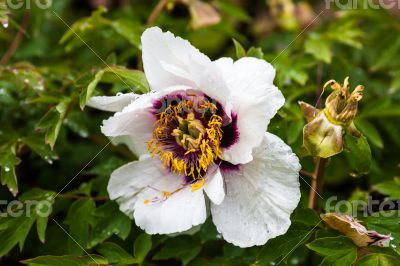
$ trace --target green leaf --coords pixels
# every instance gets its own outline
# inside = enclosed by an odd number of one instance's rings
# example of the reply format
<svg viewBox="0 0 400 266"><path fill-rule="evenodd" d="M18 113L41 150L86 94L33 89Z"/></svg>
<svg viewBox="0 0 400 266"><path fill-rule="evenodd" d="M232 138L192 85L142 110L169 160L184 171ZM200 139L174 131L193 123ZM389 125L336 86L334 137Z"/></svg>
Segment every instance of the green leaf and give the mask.
<svg viewBox="0 0 400 266"><path fill-rule="evenodd" d="M15 171L15 166L17 166L22 161L15 155L13 147L0 154L0 161L1 173L0 177L2 185L7 185L7 186L9 190L14 196L18 194L18 184L17 177Z"/></svg>
<svg viewBox="0 0 400 266"><path fill-rule="evenodd" d="M95 202L91 199L81 199L73 203L69 209L65 223L69 225L69 233L72 239L69 239L68 245L70 253L80 255L82 255L84 252L81 247L85 248L89 245L87 245L89 237L89 226L95 223L94 213L95 209ZM75 241L72 240L73 238ZM78 244L74 243L77 242Z"/></svg>
<svg viewBox="0 0 400 266"><path fill-rule="evenodd" d="M364 35L363 31L360 30L357 25L355 25L356 21L354 20L351 20L347 21L338 21L337 23L331 24L331 26L326 33L327 37L340 43L356 48L360 49L362 46L362 41L361 39Z"/></svg>
<svg viewBox="0 0 400 266"><path fill-rule="evenodd" d="M257 58L262 59L264 58L264 54L261 48L257 47L258 48L252 47L247 51L247 56L249 57L253 57Z"/></svg>
<svg viewBox="0 0 400 266"><path fill-rule="evenodd" d="M307 245L308 248L324 256L328 256L341 255L346 254L352 251L357 249L357 248L349 237L340 236L338 237L332 237L320 238L315 240Z"/></svg>
<svg viewBox="0 0 400 266"><path fill-rule="evenodd" d="M54 203L54 200L56 196L56 193L52 191L45 190L38 188L34 188L26 192L19 197L19 200L24 201L34 200L39 201L46 201L50 203Z"/></svg>
<svg viewBox="0 0 400 266"><path fill-rule="evenodd" d="M295 143L301 134L304 126L304 122L301 120L294 120L296 121L291 121L291 122L288 129L287 136L287 142L288 144L292 144Z"/></svg>
<svg viewBox="0 0 400 266"><path fill-rule="evenodd" d="M352 240L348 238L343 236L333 237L319 238L308 244L306 246L310 249L327 258L325 258L320 265L327 266L351 266L356 261L357 257L357 247L353 244Z"/></svg>
<svg viewBox="0 0 400 266"><path fill-rule="evenodd" d="M332 60L332 54L330 45L330 41L325 38L317 33L313 33L306 39L305 44L305 51L310 54L314 56L315 58L324 62L330 64Z"/></svg>
<svg viewBox="0 0 400 266"><path fill-rule="evenodd" d="M239 59L246 56L246 52L242 45L236 40L235 39L231 39L233 40L236 52L236 56L238 60Z"/></svg>
<svg viewBox="0 0 400 266"><path fill-rule="evenodd" d="M46 217L45 214L48 216L51 212L48 208L54 203L54 198L55 194L54 192L37 189L32 189L19 197L19 203L15 203L15 205L8 205L11 207L11 211L7 209L7 217L0 217L0 238L2 241L0 247L0 257L1 257L8 253L15 245L19 244L20 250L22 250L25 240L35 221L41 217ZM44 239L43 235L39 236L41 240ZM43 207L48 207L44 211Z"/></svg>
<svg viewBox="0 0 400 266"><path fill-rule="evenodd" d="M87 88L81 96L80 101L80 106L82 110L88 100L92 97L95 90L97 86L100 82L113 83L117 83L121 84L129 90L129 92L138 92L145 93L150 90L149 85L145 76L143 72L138 70L132 70L121 67L108 67L97 72L93 80L89 84Z"/></svg>
<svg viewBox="0 0 400 266"><path fill-rule="evenodd" d="M367 174L370 169L372 158L371 151L367 139L363 136L359 137L355 137L350 134L345 134L345 142L347 150L346 155L348 161L350 165L356 176L361 175Z"/></svg>
<svg viewBox="0 0 400 266"><path fill-rule="evenodd" d="M52 211L52 205L54 204L56 193L52 191L43 190L41 189L35 188L23 194L19 199L25 202L30 201L38 201L36 205L34 210L37 215L36 222L36 226L37 232L39 239L42 243L45 243L45 237L48 221L49 216Z"/></svg>
<svg viewBox="0 0 400 266"><path fill-rule="evenodd" d="M364 119L356 119L355 122L356 127L364 134L371 143L380 148L383 148L383 141L380 135L380 134L374 125L368 121Z"/></svg>
<svg viewBox="0 0 400 266"><path fill-rule="evenodd" d="M276 264L280 261L285 260L289 257L291 253L308 241L308 240L313 234L313 227L305 226L302 224L296 223L294 222L287 232L283 235L279 236L268 241L261 249L257 257L256 265L271 265L272 263ZM271 252L272 249L275 252Z"/></svg>
<svg viewBox="0 0 400 266"><path fill-rule="evenodd" d="M100 212L105 212L105 214L96 225L93 230L92 236L89 242L89 247L93 247L109 238L114 234L118 235L123 240L127 238L130 232L131 228L131 220L125 214L118 210L118 208L113 201L105 204L97 209L96 212L98 214L100 209Z"/></svg>
<svg viewBox="0 0 400 266"><path fill-rule="evenodd" d="M57 154L48 147L45 143L42 138L39 138L35 136L28 136L30 137L23 138L22 137L21 142L25 144L33 151L41 157L47 162L52 165L53 161L53 160L57 160L58 158Z"/></svg>
<svg viewBox="0 0 400 266"><path fill-rule="evenodd" d="M356 266L389 266L400 265L400 261L398 257L396 257L384 254L370 254L360 259L355 265Z"/></svg>
<svg viewBox="0 0 400 266"><path fill-rule="evenodd" d="M400 48L400 39L397 38L390 43L389 44L387 48L380 53L379 54L378 60L376 61L372 67L372 70L379 70L391 65L390 64L394 61L393 60L399 52Z"/></svg>
<svg viewBox="0 0 400 266"><path fill-rule="evenodd" d="M29 266L55 266L53 265L62 266L104 266L109 265L106 259L97 255L81 256L82 257L67 255L69 256L42 256L35 258L22 261L21 262Z"/></svg>
<svg viewBox="0 0 400 266"><path fill-rule="evenodd" d="M154 255L153 260L166 260L174 258L181 261L185 266L192 260L200 253L201 247L199 243L192 238L188 236L180 236L182 237L177 237L169 239L161 249Z"/></svg>
<svg viewBox="0 0 400 266"><path fill-rule="evenodd" d="M321 221L320 217L318 215L314 210L307 208L300 208L295 210L291 217L292 222L295 222L310 226L314 226L320 223Z"/></svg>
<svg viewBox="0 0 400 266"><path fill-rule="evenodd" d="M396 178L394 178L394 180L384 182L374 185L373 188L382 194L387 195L388 195L390 199L395 200L400 199L400 178L398 177Z"/></svg>
<svg viewBox="0 0 400 266"><path fill-rule="evenodd" d="M114 243L110 242L105 242L96 247L96 251L98 252L105 257L106 257L109 262L114 264L115 263L119 265L128 265L136 263L138 263L138 261L128 253L121 247Z"/></svg>
<svg viewBox="0 0 400 266"><path fill-rule="evenodd" d="M108 25L109 21L101 16L108 11L105 7L101 6L98 10L94 11L91 15L91 16L83 18L74 23L69 29L62 37L60 40L60 44L63 44L70 40L76 38L80 38L76 35L80 36L80 34L84 33L87 31L92 30L104 25ZM82 40L81 42L80 40L81 45L83 44ZM66 49L69 50L71 49Z"/></svg>
<svg viewBox="0 0 400 266"><path fill-rule="evenodd" d="M45 142L50 145L53 150L56 141L64 119L65 118L68 106L71 100L70 98L65 98L54 107L49 110L41 119L37 125L36 128L41 130L46 128Z"/></svg>
<svg viewBox="0 0 400 266"><path fill-rule="evenodd" d="M233 17L241 21L246 22L251 20L251 18L244 9L243 9L239 6L234 4L229 1L225 0L220 0L215 3L219 9L220 10L228 15L228 17Z"/></svg>
<svg viewBox="0 0 400 266"><path fill-rule="evenodd" d="M37 232L39 239L42 243L45 243L45 237L48 221L48 217L38 217L36 222L37 228Z"/></svg>
<svg viewBox="0 0 400 266"><path fill-rule="evenodd" d="M81 137L86 138L89 136L89 130L87 126L88 122L85 116L86 115L81 112L77 111L72 111L64 121L65 125L69 127L73 132L77 134Z"/></svg>
<svg viewBox="0 0 400 266"><path fill-rule="evenodd" d="M21 251L25 240L36 218L32 216L30 217L26 217L24 216L22 207L14 211L15 214L20 214L21 216L17 218L9 217L3 218L2 217L0 221L8 223L6 229L0 231L1 244L0 247L0 257L6 255L15 245L19 244Z"/></svg>
<svg viewBox="0 0 400 266"><path fill-rule="evenodd" d="M320 265L321 266L352 266L356 260L357 258L357 252L355 251L353 251L346 254L340 255L329 256L323 259L323 260Z"/></svg>
<svg viewBox="0 0 400 266"><path fill-rule="evenodd" d="M122 18L112 22L111 25L115 30L118 33L125 38L133 45L138 48L140 48L141 44L140 37L142 33L142 29L141 26L135 23L131 20Z"/></svg>
<svg viewBox="0 0 400 266"><path fill-rule="evenodd" d="M136 239L134 245L134 255L138 262L141 263L142 263L147 255L150 251L152 246L151 236L144 233L144 234L139 235Z"/></svg>

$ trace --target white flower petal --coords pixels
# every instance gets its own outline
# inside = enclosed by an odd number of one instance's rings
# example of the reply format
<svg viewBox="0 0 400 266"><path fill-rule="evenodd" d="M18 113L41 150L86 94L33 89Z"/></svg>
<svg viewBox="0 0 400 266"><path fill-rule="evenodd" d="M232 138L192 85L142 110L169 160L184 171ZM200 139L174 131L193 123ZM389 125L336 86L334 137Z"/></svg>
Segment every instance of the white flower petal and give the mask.
<svg viewBox="0 0 400 266"><path fill-rule="evenodd" d="M114 112L118 112L128 105L133 101L137 99L140 95L133 93L126 93L128 94L123 94L115 96L99 96L91 97L87 103L87 106L101 110L106 111Z"/></svg>
<svg viewBox="0 0 400 266"><path fill-rule="evenodd" d="M139 196L135 204L135 210L134 215L135 223L149 234L169 234L187 231L194 226L204 223L206 219L206 208L204 195L202 189L197 190L192 192L191 186L187 186L174 193L172 193L182 186L182 179L175 175L163 173L157 181L151 188L146 188ZM145 201L150 200L155 197L160 197L161 193L158 190L166 191L174 194L159 202L145 203Z"/></svg>
<svg viewBox="0 0 400 266"><path fill-rule="evenodd" d="M230 73L232 72L232 68L234 63L233 59L228 57L223 57L218 59L213 62L220 70L226 80L230 78Z"/></svg>
<svg viewBox="0 0 400 266"><path fill-rule="evenodd" d="M252 162L241 166L239 171L223 172L226 186L226 197L220 205L212 204L212 216L217 229L223 236L225 240L241 247L249 247L255 245L263 245L270 239L285 233L291 224L290 215L296 207L300 198L300 193L298 177L301 168L297 157L285 143L277 137L267 132L261 146L255 150L254 159Z"/></svg>
<svg viewBox="0 0 400 266"><path fill-rule="evenodd" d="M131 217L133 217L133 208L137 199L137 195L147 186L155 183L160 176L160 162L158 158L147 158L141 161L135 161L124 165L114 171L111 175L107 188L110 199L114 200L117 199L120 204L120 209L125 213Z"/></svg>
<svg viewBox="0 0 400 266"><path fill-rule="evenodd" d="M121 143L125 143L135 154L140 155L147 152L147 141L151 140L154 127L154 122L156 121L156 117L150 112L151 104L150 98L147 104L139 107L132 107L128 106L121 112L116 114L108 119L103 121L103 125L101 128L102 133L109 137L113 142L114 144ZM138 105L138 100L130 105ZM127 107L130 107L133 110L128 110Z"/></svg>
<svg viewBox="0 0 400 266"><path fill-rule="evenodd" d="M141 161L136 161L125 165L119 168L112 173L108 186L108 192L111 199L117 200L120 206L120 210L125 213L130 217L135 219L136 224L150 234L167 234L181 232L188 230L194 226L201 224L206 220L206 209L204 195L202 189L192 192L190 186L182 187L183 177L170 173L166 170L161 170L161 164L158 158L146 158ZM174 193L162 201L163 192ZM145 204L145 200L152 200L158 197L160 201Z"/></svg>
<svg viewBox="0 0 400 266"><path fill-rule="evenodd" d="M216 61L213 63L222 69L232 95L233 112L237 114L237 125L239 134L238 141L233 145L225 150L222 157L233 164L242 164L250 162L253 158L252 151L255 147L259 146L262 141L265 132L270 121L284 103L284 98L281 92L273 84L273 80L275 76L275 71L273 67L264 60L254 58L244 57L233 63L231 60L224 58Z"/></svg>
<svg viewBox="0 0 400 266"><path fill-rule="evenodd" d="M224 186L223 182L223 178L221 173L219 169L217 169L217 170L208 176L207 177L206 183L204 186L204 190L210 200L215 204L221 204L225 196Z"/></svg>
<svg viewBox="0 0 400 266"><path fill-rule="evenodd" d="M187 41L179 37L175 37L171 32L162 32L160 28L156 27L148 28L143 34L142 39L143 61L145 73L152 90L156 91L160 91L172 86L186 86L192 89L201 91L221 103L224 107L226 112L230 115L229 94L229 89L224 78L219 68L205 55Z"/></svg>
<svg viewBox="0 0 400 266"><path fill-rule="evenodd" d="M167 87L177 85L186 85L191 87L195 87L194 79L190 70L192 64L197 63L203 65L210 64L210 59L193 46L187 41L179 37L175 37L171 32L162 32L160 28L156 27L146 29L141 38L143 55L143 63L146 76L150 85L153 90L161 90Z"/></svg>

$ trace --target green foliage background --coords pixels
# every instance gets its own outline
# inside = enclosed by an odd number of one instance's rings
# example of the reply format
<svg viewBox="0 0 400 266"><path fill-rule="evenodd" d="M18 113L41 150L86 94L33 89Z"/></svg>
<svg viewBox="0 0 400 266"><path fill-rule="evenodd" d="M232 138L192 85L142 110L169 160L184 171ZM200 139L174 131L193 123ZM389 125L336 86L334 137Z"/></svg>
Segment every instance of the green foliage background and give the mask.
<svg viewBox="0 0 400 266"><path fill-rule="evenodd" d="M28 216L0 218L0 264L9 266L25 264L34 265L240 265L400 265L400 232L398 206L386 210L386 218L380 213L364 218L367 228L393 234L390 248L368 248L368 255L360 259L360 250L346 237L326 228L315 211L307 208L310 178L304 176L301 181L302 199L292 218L292 226L286 234L268 242L265 246L242 249L224 242L209 219L203 226L187 234L176 236L145 235L108 199L106 187L110 173L121 164L137 159L125 146L112 146L100 131L100 122L110 114L84 107L87 99L94 95L112 95L132 89L141 94L149 88L141 70L140 51L140 35L147 26L147 19L158 1L109 1L109 9L96 6L96 1L54 1L49 9L41 9L33 4L28 8L9 9L0 1L0 22L8 27L0 27L0 56L6 54L18 33L22 31L22 40L9 59L0 64L0 155L1 177L0 200L13 201L17 196L20 201L47 200L54 205L49 217ZM297 12L288 12L291 1L266 1L216 0L210 2L222 16L219 24L194 30L190 26L191 14L185 4L168 5L170 10L161 12L154 24L185 38L213 59L223 56L240 57L246 55L267 59L277 70L276 85L281 89L287 101L268 129L283 139L302 157L302 129L306 123L296 101L300 100L315 104L325 81L333 78L340 82L348 75L353 89L359 83L366 87L355 123L368 140L373 155L370 170L358 164L364 156L348 149L330 160L325 175L321 207L330 196L348 200L366 200L369 195L381 201L388 199L395 201L400 198L399 164L400 160L400 10L368 9L326 9L322 1L295 2ZM304 170L313 171L313 158L301 157ZM37 203L29 208L39 209L44 207Z"/></svg>

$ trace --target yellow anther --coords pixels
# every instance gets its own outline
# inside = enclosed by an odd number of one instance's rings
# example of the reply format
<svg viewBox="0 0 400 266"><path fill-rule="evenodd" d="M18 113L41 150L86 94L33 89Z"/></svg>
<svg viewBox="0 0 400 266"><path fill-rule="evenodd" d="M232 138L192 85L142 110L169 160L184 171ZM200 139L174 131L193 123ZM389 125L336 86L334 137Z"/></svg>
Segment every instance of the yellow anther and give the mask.
<svg viewBox="0 0 400 266"><path fill-rule="evenodd" d="M205 180L206 179L202 178L200 180L195 183L191 185L191 191L193 192L198 190L202 188L205 182Z"/></svg>

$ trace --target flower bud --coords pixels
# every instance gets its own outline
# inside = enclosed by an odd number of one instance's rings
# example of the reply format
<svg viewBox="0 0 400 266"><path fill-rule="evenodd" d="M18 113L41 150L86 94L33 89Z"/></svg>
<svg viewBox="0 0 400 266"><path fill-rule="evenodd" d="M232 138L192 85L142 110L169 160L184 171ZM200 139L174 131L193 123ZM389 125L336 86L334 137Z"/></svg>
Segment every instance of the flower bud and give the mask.
<svg viewBox="0 0 400 266"><path fill-rule="evenodd" d="M360 85L356 87L354 91L350 93L349 88L349 78L347 77L342 85L333 80L328 81L324 86L324 90L329 85L334 91L327 97L324 110L320 110L304 102L299 102L300 107L308 122L303 130L303 140L304 146L312 156L327 158L342 152L344 144L343 137L346 131L356 137L362 136L355 127L353 121L357 114L358 106L358 102L361 100L364 87Z"/></svg>
<svg viewBox="0 0 400 266"><path fill-rule="evenodd" d="M372 230L368 230L356 220L352 217L348 215L344 215L335 213L327 213L321 215L322 220L331 228L336 230L340 232L351 239L354 243L356 245L360 247L365 247L370 245L374 245L384 247L388 247L390 242L390 235L384 235Z"/></svg>
<svg viewBox="0 0 400 266"><path fill-rule="evenodd" d="M198 0L181 0L180 2L187 6L189 10L191 17L191 28L196 29L212 26L217 24L221 21L221 17L218 11L214 7L214 6L208 3Z"/></svg>
<svg viewBox="0 0 400 266"><path fill-rule="evenodd" d="M362 94L361 94L364 89L364 87L360 85L356 87L352 93L349 92L349 79L347 76L342 86L333 80L328 81L324 86L324 90L329 84L334 91L327 97L324 111L329 119L334 123L341 124L349 125L355 117L357 113L358 106L358 102L362 99Z"/></svg>

